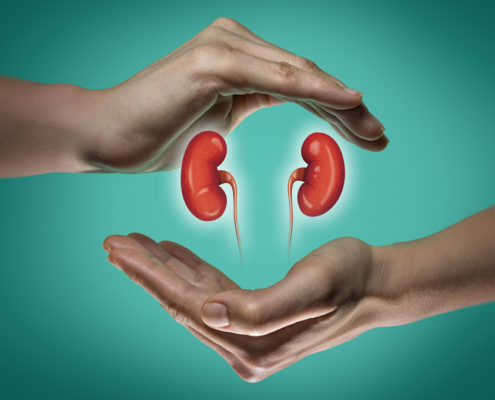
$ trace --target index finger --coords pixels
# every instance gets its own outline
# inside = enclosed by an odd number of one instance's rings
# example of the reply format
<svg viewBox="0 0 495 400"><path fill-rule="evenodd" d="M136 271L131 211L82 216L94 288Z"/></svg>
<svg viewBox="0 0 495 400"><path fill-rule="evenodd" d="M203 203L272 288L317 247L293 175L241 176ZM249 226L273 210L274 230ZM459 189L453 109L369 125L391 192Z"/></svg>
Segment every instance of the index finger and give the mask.
<svg viewBox="0 0 495 400"><path fill-rule="evenodd" d="M208 295L202 290L184 279L172 271L156 258L150 254L134 249L122 247L111 249L108 256L108 261L120 269L133 281L142 287L165 307L174 318L188 315L187 309L197 309Z"/></svg>
<svg viewBox="0 0 495 400"><path fill-rule="evenodd" d="M277 50L280 60L271 60L274 61L285 61L296 66L301 69L311 72L321 74L332 80L341 87L347 86L341 81L320 68L313 62L297 55L262 38L237 21L229 18L222 17L214 21L211 25L223 28L237 35L253 42L268 49L272 52ZM271 59L268 57L262 57L264 58Z"/></svg>
<svg viewBox="0 0 495 400"><path fill-rule="evenodd" d="M169 241L161 241L159 244L162 248L183 263L199 273L215 281L225 290L233 290L240 289L239 285L238 285L222 272L202 259L190 250L183 246L177 243Z"/></svg>
<svg viewBox="0 0 495 400"><path fill-rule="evenodd" d="M362 93L352 89L340 86L330 79L298 68L286 62L279 62L267 60L259 57L234 50L207 49L210 57L214 57L216 61L215 69L205 72L218 82L217 91L222 95L229 96L235 94L261 93L276 96L282 96L290 100L314 101L323 105L337 109L349 109L357 107L362 101Z"/></svg>

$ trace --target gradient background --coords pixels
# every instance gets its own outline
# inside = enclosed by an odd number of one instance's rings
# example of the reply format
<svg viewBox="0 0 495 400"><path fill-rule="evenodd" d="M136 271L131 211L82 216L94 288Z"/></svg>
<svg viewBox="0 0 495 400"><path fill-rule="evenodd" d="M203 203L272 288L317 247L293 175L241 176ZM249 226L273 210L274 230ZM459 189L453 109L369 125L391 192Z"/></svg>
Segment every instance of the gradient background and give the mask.
<svg viewBox="0 0 495 400"><path fill-rule="evenodd" d="M304 137L316 130L332 133L328 126L298 106L290 104L258 112L242 123L228 139L229 153L223 167L235 175L240 191L240 227L245 253L245 270L241 275L230 207L220 220L205 224L191 217L181 199L178 171L137 176L56 174L0 181L0 399L271 399L412 399L419 398L482 399L495 397L495 304L474 307L400 327L373 330L334 349L311 356L257 384L244 383L218 355L173 321L152 297L107 262L100 246L106 235L138 231L157 239L172 239L192 249L242 285L251 288L267 286L282 278L288 268L285 259L288 221L286 183L291 170L304 165L299 151ZM384 153L368 153L339 140L346 160L348 176L342 199L330 213L314 220L296 213L292 260L297 260L320 245L339 236L355 236L376 246L426 236L495 203L495 132L493 127L495 7L493 1L450 2L444 1L291 1L209 2L123 1L45 2L0 1L0 74L48 83L67 82L90 88L104 88L121 82L190 39L219 16L231 16L269 41L312 60L351 87L363 91L366 104L382 121L392 142Z"/></svg>

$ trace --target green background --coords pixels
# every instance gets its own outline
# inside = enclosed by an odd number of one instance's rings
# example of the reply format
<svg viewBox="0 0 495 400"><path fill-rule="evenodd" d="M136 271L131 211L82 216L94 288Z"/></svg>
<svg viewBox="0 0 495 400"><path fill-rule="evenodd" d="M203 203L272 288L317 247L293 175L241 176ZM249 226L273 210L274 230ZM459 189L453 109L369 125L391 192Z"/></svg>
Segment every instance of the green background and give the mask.
<svg viewBox="0 0 495 400"><path fill-rule="evenodd" d="M0 399L269 399L407 399L424 398L479 399L495 397L494 368L495 304L473 307L400 327L376 329L338 347L311 356L257 384L244 383L218 355L173 321L145 291L108 263L100 246L106 235L139 231L157 240L170 239L187 246L247 288L264 287L280 279L288 269L285 259L288 221L286 183L291 170L304 165L299 151L304 137L315 131L332 132L327 125L296 105L289 104L258 112L243 122L227 140L230 151L223 166L235 176L239 186L240 227L245 253L245 270L241 274L230 207L220 220L205 224L191 217L181 199L178 171L137 176L55 174L0 181ZM495 133L493 125L495 55L493 49L495 7L493 1L451 2L443 1L219 1L211 2L123 1L45 2L0 1L0 74L48 83L67 82L90 88L105 88L121 82L190 39L219 16L232 17L269 41L311 60L352 87L364 92L365 103L382 121L392 142L383 153L368 153L339 140L347 165L347 181L340 203L326 215L312 220L296 212L292 260L299 259L318 246L339 236L355 236L376 246L426 236L495 203Z"/></svg>

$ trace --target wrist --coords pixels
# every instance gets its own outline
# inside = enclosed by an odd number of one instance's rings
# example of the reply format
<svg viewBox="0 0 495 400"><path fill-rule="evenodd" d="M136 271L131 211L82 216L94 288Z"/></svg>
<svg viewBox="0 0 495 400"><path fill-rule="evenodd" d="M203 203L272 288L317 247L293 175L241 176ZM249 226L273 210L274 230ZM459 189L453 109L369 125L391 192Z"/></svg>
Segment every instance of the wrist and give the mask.
<svg viewBox="0 0 495 400"><path fill-rule="evenodd" d="M376 248L376 260L379 279L377 285L377 292L380 299L380 306L383 310L381 321L382 326L402 325L413 322L462 307L463 295L463 279L459 279L456 273L455 261L452 257L454 250L448 246L440 246L431 236L413 241L397 243Z"/></svg>
<svg viewBox="0 0 495 400"><path fill-rule="evenodd" d="M2 89L0 96L0 118L2 122L0 129L0 176L6 177L25 176L56 172L77 172L88 171L93 168L86 162L85 155L91 142L88 132L92 129L92 117L97 111L97 97L94 92L70 84L53 84L49 85L7 78L0 78Z"/></svg>
<svg viewBox="0 0 495 400"><path fill-rule="evenodd" d="M33 89L33 93L27 93L28 106L33 110L32 117L34 126L39 130L38 139L50 153L43 156L51 163L43 166L44 171L38 173L57 172L89 172L96 169L88 161L88 155L93 151L96 126L98 124L101 104L101 95L96 91L86 89L70 84L53 84L51 85L40 85Z"/></svg>
<svg viewBox="0 0 495 400"><path fill-rule="evenodd" d="M143 113L130 103L133 99L133 95L125 85L118 85L109 89L99 90L90 90L82 89L80 96L81 111L78 117L76 125L81 139L77 158L84 164L85 170L80 172L133 173L147 171L149 159L155 156L159 143L153 135L146 136L143 129L134 129L135 118Z"/></svg>
<svg viewBox="0 0 495 400"><path fill-rule="evenodd" d="M429 303L431 299L425 296L425 287L421 282L421 275L416 267L422 263L418 257L419 253L416 245L411 243L397 243L392 245L382 246L372 246L372 274L370 278L369 293L370 302L374 305L376 325L380 327L402 325L414 322L435 314Z"/></svg>
<svg viewBox="0 0 495 400"><path fill-rule="evenodd" d="M64 113L70 121L66 123L73 135L71 155L72 159L71 170L65 172L96 172L109 171L104 166L104 153L112 150L112 146L118 133L117 123L118 119L114 110L115 106L112 89L98 90L92 90L70 85L66 86L67 105Z"/></svg>

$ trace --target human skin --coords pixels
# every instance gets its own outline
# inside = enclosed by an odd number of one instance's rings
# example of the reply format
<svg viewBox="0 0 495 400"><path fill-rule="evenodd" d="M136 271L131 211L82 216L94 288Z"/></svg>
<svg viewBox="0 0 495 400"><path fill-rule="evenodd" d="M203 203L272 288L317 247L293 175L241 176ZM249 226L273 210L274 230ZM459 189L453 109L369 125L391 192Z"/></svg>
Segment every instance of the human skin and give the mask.
<svg viewBox="0 0 495 400"><path fill-rule="evenodd" d="M8 78L0 78L0 177L12 177L57 172L106 172L137 173L170 170L178 167L188 142L198 133L205 130L214 130L226 137L245 117L259 109L291 102L298 104L330 124L346 140L369 151L382 151L388 144L383 125L370 113L362 102L362 93L348 88L339 80L320 69L312 62L265 41L234 20L220 17L188 42L120 84L104 90L90 90L67 84L48 85Z"/></svg>
<svg viewBox="0 0 495 400"><path fill-rule="evenodd" d="M407 324L438 314L495 300L495 205L433 235L413 241L375 247L354 238L341 238L328 243L315 250L295 264L281 281L267 288L252 290L243 289L218 270L181 245L167 241L157 243L143 235L134 233L127 236L115 235L108 237L102 245L108 253L108 260L149 292L173 318L199 339L219 353L242 379L252 382L259 381L313 353L328 349L351 339L373 328Z"/></svg>

